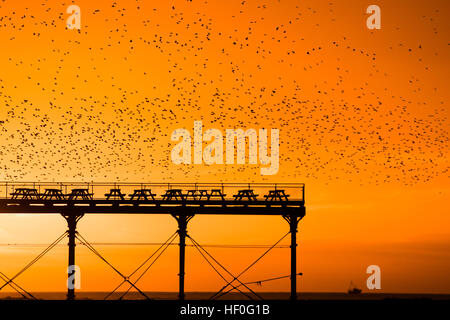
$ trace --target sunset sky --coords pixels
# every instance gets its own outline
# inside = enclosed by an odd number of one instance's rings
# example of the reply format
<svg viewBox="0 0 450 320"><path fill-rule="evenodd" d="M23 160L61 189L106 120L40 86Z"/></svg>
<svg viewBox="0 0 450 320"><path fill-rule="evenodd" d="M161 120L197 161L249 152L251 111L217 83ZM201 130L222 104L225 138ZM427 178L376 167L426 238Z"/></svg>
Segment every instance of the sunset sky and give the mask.
<svg viewBox="0 0 450 320"><path fill-rule="evenodd" d="M413 1L274 1L102 1L7 1L0 1L0 181L258 182L294 182L306 184L306 216L299 225L298 270L304 274L298 281L299 291L347 291L350 280L365 291L368 265L380 265L382 292L450 293L449 126L449 69L450 3L445 0ZM260 165L173 165L169 154L176 143L170 140L173 130L184 127L192 132L194 121L201 120L205 129L280 129L280 167L277 175L261 176ZM63 218L55 215L0 215L0 271L11 277L46 247L6 244L49 244L67 229ZM273 244L288 231L288 225L281 217L195 216L189 224L188 233L201 244ZM176 229L176 221L170 216L87 215L79 222L78 231L91 242L164 242ZM16 280L29 291L66 291L67 239ZM77 263L82 270L81 291L109 291L122 280L111 269L80 244L77 248ZM178 287L178 247L170 247L140 282L139 288L149 291L176 291ZM186 291L216 291L224 284L193 247L187 247ZM155 250L155 246L132 245L96 246L123 273L130 273ZM289 249L280 247L264 258L241 279L251 281L289 275ZM238 274L266 249L209 248L210 252L233 272ZM72 3L81 8L81 30L66 29L67 8ZM381 30L368 30L366 8L373 3L381 8ZM265 291L289 291L289 279L270 282L254 289Z"/></svg>

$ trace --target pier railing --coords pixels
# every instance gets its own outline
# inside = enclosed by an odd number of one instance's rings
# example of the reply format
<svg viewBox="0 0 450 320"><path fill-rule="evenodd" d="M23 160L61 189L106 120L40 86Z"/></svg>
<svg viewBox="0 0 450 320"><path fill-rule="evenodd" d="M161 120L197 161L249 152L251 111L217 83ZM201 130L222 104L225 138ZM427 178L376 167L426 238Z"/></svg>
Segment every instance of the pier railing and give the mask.
<svg viewBox="0 0 450 320"><path fill-rule="evenodd" d="M305 185L301 183L163 183L141 182L137 183L131 182L0 182L0 199L42 199L49 200L61 198L57 200L85 199L100 200L178 200L177 196L185 200L224 200L228 201L239 200L256 200L263 201L267 200L284 201L305 201Z"/></svg>

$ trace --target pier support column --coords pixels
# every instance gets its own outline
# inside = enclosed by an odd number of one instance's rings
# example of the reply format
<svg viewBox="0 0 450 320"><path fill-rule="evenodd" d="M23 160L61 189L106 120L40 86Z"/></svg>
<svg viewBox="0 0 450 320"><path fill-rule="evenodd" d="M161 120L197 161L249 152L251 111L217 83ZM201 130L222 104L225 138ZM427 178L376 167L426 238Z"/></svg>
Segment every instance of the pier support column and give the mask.
<svg viewBox="0 0 450 320"><path fill-rule="evenodd" d="M185 253L186 241L185 243L187 232L187 225L190 220L193 216L193 214L179 214L177 215L173 215L176 220L177 220L178 224L179 246L179 294L178 296L179 300L184 300L185 296L184 288L185 272Z"/></svg>
<svg viewBox="0 0 450 320"><path fill-rule="evenodd" d="M298 216L297 214L283 215L283 218L289 223L291 238L291 246L290 244L291 253L290 255L291 259L290 270L291 268L290 277L290 300L297 301L297 230L298 224L305 214L305 209L303 206L302 211Z"/></svg>
<svg viewBox="0 0 450 320"><path fill-rule="evenodd" d="M292 300L296 300L297 298L297 290L296 281L297 277L296 273L297 255L296 256L297 242L296 238L297 232L297 227L298 223L296 218L295 217L291 217L290 222L291 244L291 278L290 276L291 284L291 292L290 299Z"/></svg>
<svg viewBox="0 0 450 320"><path fill-rule="evenodd" d="M83 215L82 213L74 212L67 212L62 214L66 220L68 225L68 274L67 289L68 287L67 296L67 300L75 300L75 265L75 249L76 243L75 245L76 229L77 223Z"/></svg>

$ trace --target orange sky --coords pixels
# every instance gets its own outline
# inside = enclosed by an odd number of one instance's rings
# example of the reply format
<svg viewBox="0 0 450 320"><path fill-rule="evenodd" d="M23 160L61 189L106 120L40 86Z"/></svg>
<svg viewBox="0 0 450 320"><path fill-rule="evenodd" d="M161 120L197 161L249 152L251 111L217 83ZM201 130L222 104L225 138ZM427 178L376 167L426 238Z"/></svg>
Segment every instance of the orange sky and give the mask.
<svg viewBox="0 0 450 320"><path fill-rule="evenodd" d="M449 2L445 1L179 1L168 2L144 1L76 1L82 15L80 32L65 28L67 1L5 1L0 3L0 142L0 181L149 181L306 182L307 215L300 225L299 248L300 291L346 291L351 280L365 290L366 267L374 263L381 267L383 292L450 292L450 265L448 141ZM192 130L194 120L202 120L205 128L280 128L280 171L274 176L260 176L259 165L172 165L170 158L172 130L182 127ZM279 217L210 217L195 217L189 224L189 234L202 244L272 244L288 231L287 223ZM97 242L161 242L176 230L175 220L165 216L91 216L83 217L77 230L89 240ZM1 215L0 220L0 243L50 243L67 228L62 217L52 216ZM59 247L17 279L29 291L65 291L66 247ZM77 263L82 269L82 291L106 291L113 288L120 279L85 248L77 246ZM142 281L142 290L177 290L177 248L170 248ZM223 283L193 248L188 248L186 291L217 290ZM125 273L133 269L156 248L139 246L99 246L99 250ZM289 249L277 249L242 279L250 281L289 274ZM0 246L0 271L11 276L43 249L39 247ZM237 274L262 253L263 249L211 249L212 254ZM381 6L381 30L367 30L365 9L372 3ZM258 290L288 291L288 279L266 283Z"/></svg>

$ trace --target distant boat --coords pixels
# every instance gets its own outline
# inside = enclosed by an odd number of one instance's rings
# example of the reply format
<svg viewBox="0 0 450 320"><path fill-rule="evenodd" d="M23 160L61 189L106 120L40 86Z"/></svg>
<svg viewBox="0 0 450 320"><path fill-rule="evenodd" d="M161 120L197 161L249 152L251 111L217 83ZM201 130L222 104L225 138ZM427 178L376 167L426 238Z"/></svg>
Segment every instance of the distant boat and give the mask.
<svg viewBox="0 0 450 320"><path fill-rule="evenodd" d="M350 282L350 286L348 290L348 294L359 294L363 291L362 290L356 287L353 283L354 282Z"/></svg>

